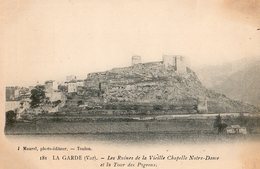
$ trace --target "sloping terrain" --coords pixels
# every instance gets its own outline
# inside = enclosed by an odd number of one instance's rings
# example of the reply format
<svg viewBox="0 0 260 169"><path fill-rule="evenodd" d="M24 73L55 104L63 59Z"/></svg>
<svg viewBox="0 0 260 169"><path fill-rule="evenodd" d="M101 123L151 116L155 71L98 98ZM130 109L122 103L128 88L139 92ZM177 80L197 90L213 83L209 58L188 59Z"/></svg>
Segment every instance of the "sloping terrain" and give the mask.
<svg viewBox="0 0 260 169"><path fill-rule="evenodd" d="M260 107L260 60L257 58L245 58L235 62L223 65L215 66L211 66L205 67L199 70L198 69L198 74L199 78L205 86L218 92L222 93L231 98L237 100L249 103L254 105Z"/></svg>
<svg viewBox="0 0 260 169"><path fill-rule="evenodd" d="M251 67L237 72L229 76L225 81L220 84L216 86L214 86L214 89L219 92L224 93L228 96L234 99L243 101L257 106L260 107L260 65L256 65Z"/></svg>
<svg viewBox="0 0 260 169"><path fill-rule="evenodd" d="M170 68L166 69L161 62L154 62L152 63L139 64L134 66L122 68L116 68L109 71L94 73L89 74L86 83L85 102L89 103L94 102L102 104L140 104L163 105L170 109L176 106L182 106L182 108L189 107L197 104L199 98L207 98L208 102L208 108L210 112L254 112L259 111L253 106L237 101L232 100L222 94L217 93L204 87L194 72L187 67L187 74L179 74L175 72L175 70Z"/></svg>

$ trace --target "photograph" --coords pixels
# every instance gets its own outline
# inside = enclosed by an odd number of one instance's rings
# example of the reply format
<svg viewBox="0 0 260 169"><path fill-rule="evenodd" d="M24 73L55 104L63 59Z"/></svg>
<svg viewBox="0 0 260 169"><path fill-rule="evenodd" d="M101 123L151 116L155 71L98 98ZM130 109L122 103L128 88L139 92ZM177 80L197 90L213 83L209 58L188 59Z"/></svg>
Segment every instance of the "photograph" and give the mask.
<svg viewBox="0 0 260 169"><path fill-rule="evenodd" d="M155 169L159 168L194 169L213 169L218 168L241 169L256 169L260 167L260 154L257 150L260 144L260 0L185 0L181 1L173 0L57 0L36 1L26 0L0 0L0 39L1 111L1 155L0 168L6 169L17 168L76 168L136 168Z"/></svg>

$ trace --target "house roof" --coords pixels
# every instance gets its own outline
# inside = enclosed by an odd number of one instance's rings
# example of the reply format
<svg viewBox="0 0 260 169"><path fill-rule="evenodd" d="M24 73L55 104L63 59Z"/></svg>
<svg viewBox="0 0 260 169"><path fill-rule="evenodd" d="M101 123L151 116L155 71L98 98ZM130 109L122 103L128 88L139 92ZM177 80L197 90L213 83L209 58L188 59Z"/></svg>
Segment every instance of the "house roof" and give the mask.
<svg viewBox="0 0 260 169"><path fill-rule="evenodd" d="M241 128L240 125L233 125L229 126L232 128Z"/></svg>

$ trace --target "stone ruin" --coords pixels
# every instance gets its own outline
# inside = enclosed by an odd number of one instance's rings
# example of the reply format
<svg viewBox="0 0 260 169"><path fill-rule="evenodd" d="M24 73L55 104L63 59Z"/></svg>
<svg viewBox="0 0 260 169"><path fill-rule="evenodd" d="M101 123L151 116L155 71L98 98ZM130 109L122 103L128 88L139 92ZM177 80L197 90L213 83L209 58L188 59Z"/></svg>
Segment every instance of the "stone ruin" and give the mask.
<svg viewBox="0 0 260 169"><path fill-rule="evenodd" d="M141 62L141 56L134 55L133 57L132 55L132 66L137 65L135 64L140 64Z"/></svg>
<svg viewBox="0 0 260 169"><path fill-rule="evenodd" d="M174 67L174 68L177 73L182 73L180 74L186 73L186 67L185 58L183 56L177 55L163 55L163 63L166 68L173 67Z"/></svg>
<svg viewBox="0 0 260 169"><path fill-rule="evenodd" d="M184 74L188 71L186 69L187 67L186 62L184 57L180 55L163 55L162 58L162 62L158 62L158 63L162 63L165 67L167 69L174 69L177 73ZM133 56L132 57L132 66L135 66L142 63L141 60L141 56L135 55ZM144 63L142 64L146 64L148 63Z"/></svg>

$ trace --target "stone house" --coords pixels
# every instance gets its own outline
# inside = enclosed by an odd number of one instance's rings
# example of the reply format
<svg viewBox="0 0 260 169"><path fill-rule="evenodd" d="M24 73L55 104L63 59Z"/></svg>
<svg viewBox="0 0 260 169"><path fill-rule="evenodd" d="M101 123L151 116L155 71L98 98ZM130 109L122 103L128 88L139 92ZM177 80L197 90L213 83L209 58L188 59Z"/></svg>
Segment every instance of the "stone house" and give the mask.
<svg viewBox="0 0 260 169"><path fill-rule="evenodd" d="M67 82L68 86L68 93L76 93L77 91L77 82L75 81L69 81L71 82Z"/></svg>
<svg viewBox="0 0 260 169"><path fill-rule="evenodd" d="M239 125L230 125L232 126L228 126L226 129L226 133L229 134L247 134L247 130L246 127L242 127Z"/></svg>
<svg viewBox="0 0 260 169"><path fill-rule="evenodd" d="M20 94L20 88L16 86L8 86L10 87L6 87L6 94L5 92L6 96L6 100L8 101L13 100L17 100L15 99L19 98Z"/></svg>
<svg viewBox="0 0 260 169"><path fill-rule="evenodd" d="M84 85L84 80L77 80L76 83L77 87L81 86L82 88Z"/></svg>

